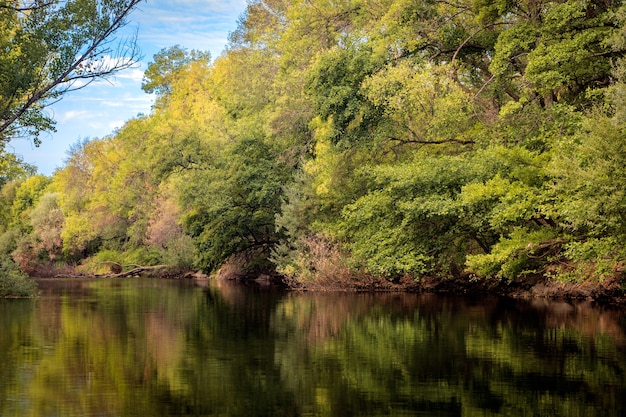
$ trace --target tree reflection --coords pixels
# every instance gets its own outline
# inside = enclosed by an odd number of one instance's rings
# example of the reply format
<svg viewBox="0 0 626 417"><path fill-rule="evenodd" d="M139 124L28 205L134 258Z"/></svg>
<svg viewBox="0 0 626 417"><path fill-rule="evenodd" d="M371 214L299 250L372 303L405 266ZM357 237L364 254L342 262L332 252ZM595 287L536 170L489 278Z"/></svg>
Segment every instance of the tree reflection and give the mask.
<svg viewBox="0 0 626 417"><path fill-rule="evenodd" d="M478 302L465 298L408 295L318 296L299 295L286 298L277 310L275 325L285 334L298 335L308 343L295 343L284 340L279 359L284 378L295 391L299 390L307 395L305 408L314 410L315 415L337 415L340 409L358 409L361 415L417 414L430 415L559 415L568 416L623 415L623 408L618 399L625 393L622 316L621 312L593 308L586 304L538 303L484 298ZM590 322L603 325L590 326Z"/></svg>
<svg viewBox="0 0 626 417"><path fill-rule="evenodd" d="M286 293L224 285L203 289L183 282L160 280L88 280L66 282L46 289L40 300L7 300L0 304L0 416L171 416L175 415L212 416L346 416L420 415L429 416L566 416L625 415L621 399L626 394L623 311L597 308L587 304L517 301L486 297L472 298L406 294L320 294Z"/></svg>

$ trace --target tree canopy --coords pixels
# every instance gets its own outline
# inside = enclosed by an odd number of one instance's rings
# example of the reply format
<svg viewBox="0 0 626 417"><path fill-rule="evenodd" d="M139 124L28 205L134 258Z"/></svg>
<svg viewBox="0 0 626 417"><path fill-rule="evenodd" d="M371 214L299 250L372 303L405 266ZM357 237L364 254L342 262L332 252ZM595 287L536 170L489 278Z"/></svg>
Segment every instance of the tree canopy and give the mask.
<svg viewBox="0 0 626 417"><path fill-rule="evenodd" d="M561 0L556 2L463 0L418 2L402 0L260 0L250 2L224 53L212 61L207 53L174 46L159 51L145 73L143 88L160 96L151 114L133 119L113 135L77 145L67 162L46 184L18 177L4 183L3 192L12 215L5 216L0 248L29 267L63 261L93 269L104 260L126 263L168 263L238 275L276 271L296 283L353 281L373 276L419 279L427 275L520 281L540 277L565 280L600 280L621 275L626 256L625 133L624 6L619 2ZM41 223L61 224L44 232Z"/></svg>

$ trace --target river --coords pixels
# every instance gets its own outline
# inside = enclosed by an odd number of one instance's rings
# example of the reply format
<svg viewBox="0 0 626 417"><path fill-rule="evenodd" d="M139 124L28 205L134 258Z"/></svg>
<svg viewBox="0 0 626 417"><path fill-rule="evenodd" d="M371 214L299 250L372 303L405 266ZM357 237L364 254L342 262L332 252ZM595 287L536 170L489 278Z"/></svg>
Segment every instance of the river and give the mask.
<svg viewBox="0 0 626 417"><path fill-rule="evenodd" d="M32 300L0 300L0 416L142 416L524 416L626 416L626 316L624 310L596 307L586 303L511 300L493 297L468 297L407 294L290 293L272 289L220 284L199 285L190 280L130 279L57 279L40 281L42 297Z"/></svg>

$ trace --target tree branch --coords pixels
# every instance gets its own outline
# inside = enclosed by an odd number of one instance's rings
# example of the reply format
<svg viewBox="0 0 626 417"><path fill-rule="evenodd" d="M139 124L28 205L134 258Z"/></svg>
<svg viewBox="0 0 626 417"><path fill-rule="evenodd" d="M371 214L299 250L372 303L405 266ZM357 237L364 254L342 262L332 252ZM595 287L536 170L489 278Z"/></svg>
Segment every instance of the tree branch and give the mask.
<svg viewBox="0 0 626 417"><path fill-rule="evenodd" d="M138 52L136 44L136 34L131 46L131 56L127 59L122 59L123 56L114 57L118 60L112 67L106 68L103 63L100 69L86 75L81 74L71 75L80 65L96 56L98 48L108 43L111 36L125 24L124 20L128 15L142 0L131 0L114 18L110 25L101 33L99 34L87 48L66 70L46 84L32 92L26 101L14 112L0 124L0 135L24 115L28 109L45 99L48 94L54 89L60 85L81 79L86 79L93 80L99 78L104 78L118 71L128 68L134 64L134 60L137 56ZM68 91L73 91L78 89L68 88L59 92L61 94ZM43 7L53 3L47 3L39 7Z"/></svg>
<svg viewBox="0 0 626 417"><path fill-rule="evenodd" d="M507 25L511 23L509 22L496 22L487 25L479 29L474 32L463 41L456 49L454 53L450 62L453 63L458 55L460 51L469 41L482 32L495 26L502 25Z"/></svg>
<svg viewBox="0 0 626 417"><path fill-rule="evenodd" d="M21 7L17 7L3 3L5 4L0 4L0 9L11 10L18 12L23 12L36 10L45 8L54 4L54 1L49 1L51 2L41 4L41 5L32 4L28 6Z"/></svg>
<svg viewBox="0 0 626 417"><path fill-rule="evenodd" d="M403 139L395 137L389 137L389 139L395 141L399 142L403 144L412 144L433 145L449 143L456 143L466 145L474 144L476 142L473 140L463 140L452 138L443 139L439 140L432 140L410 139Z"/></svg>

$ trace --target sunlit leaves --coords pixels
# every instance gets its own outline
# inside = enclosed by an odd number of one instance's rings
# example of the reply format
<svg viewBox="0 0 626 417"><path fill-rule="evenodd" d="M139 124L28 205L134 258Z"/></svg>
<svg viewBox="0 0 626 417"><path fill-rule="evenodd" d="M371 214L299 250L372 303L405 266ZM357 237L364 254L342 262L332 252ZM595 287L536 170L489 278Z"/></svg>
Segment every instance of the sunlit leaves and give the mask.
<svg viewBox="0 0 626 417"><path fill-rule="evenodd" d="M606 41L614 35L613 12L607 9L607 5L600 2L583 3L571 1L559 3L553 3L544 8L537 8L531 16L518 15L511 25L505 29L498 39L490 69L498 77L506 76L518 78L517 91L511 96L539 94L549 101L553 100L578 103L586 90L606 86L610 74L611 58L614 53Z"/></svg>
<svg viewBox="0 0 626 417"><path fill-rule="evenodd" d="M626 180L625 162L626 148L626 138L622 127L601 115L588 120L583 131L572 139L559 141L559 153L550 168L559 181L554 184L557 199L555 208L562 217L563 227L576 237L568 247L568 252L573 259L579 258L592 261L597 265L608 264L613 268L624 255L623 241L626 236L626 191L623 185Z"/></svg>
<svg viewBox="0 0 626 417"><path fill-rule="evenodd" d="M455 142L462 144L472 143L474 138L464 136L476 121L474 116L478 110L472 101L472 97L448 76L450 70L447 66L415 65L405 60L396 65L390 65L364 80L363 86L368 98L375 106L382 108L386 119L386 129L381 131L381 135L387 135L388 140L401 144L413 143L422 145Z"/></svg>
<svg viewBox="0 0 626 417"><path fill-rule="evenodd" d="M503 236L499 242L494 245L489 253L485 254L467 255L467 267L470 272L482 276L502 278L509 280L523 279L527 275L542 274L546 271L542 269L549 260L549 256L553 256L560 251L561 241L555 240L556 236L555 230L547 227L531 230L521 227L516 227L508 236ZM554 253L550 250L554 248Z"/></svg>
<svg viewBox="0 0 626 417"><path fill-rule="evenodd" d="M154 55L153 60L149 65L144 74L142 85L142 89L148 93L154 93L161 98L172 93L173 88L172 84L178 79L186 76L191 63L197 63L201 65L207 65L210 61L210 54L206 52L193 51L189 52L183 47L178 45L167 48L164 48Z"/></svg>
<svg viewBox="0 0 626 417"><path fill-rule="evenodd" d="M387 276L399 274L421 274L436 271L442 264L455 259L457 255L454 241L465 233L460 228L458 208L456 200L462 186L472 180L474 175L468 162L457 158L419 158L411 163L377 168L362 174L370 178L368 193L343 209L343 219L336 229L338 235L345 240L356 261L365 265L370 271Z"/></svg>
<svg viewBox="0 0 626 417"><path fill-rule="evenodd" d="M11 209L14 225L17 225L28 228L28 216L30 212L35 206L43 194L50 183L50 179L41 175L36 175L30 177L22 183L17 188Z"/></svg>

